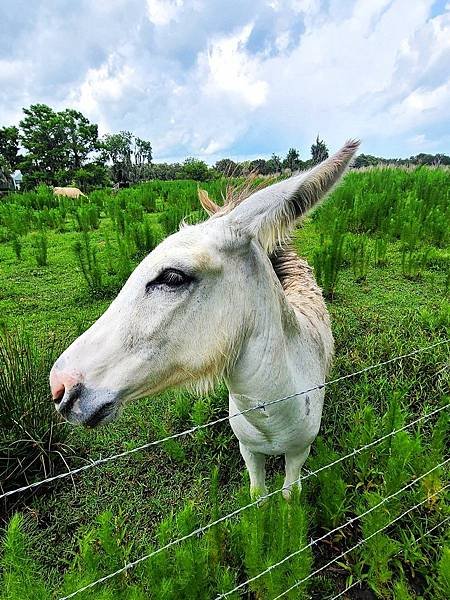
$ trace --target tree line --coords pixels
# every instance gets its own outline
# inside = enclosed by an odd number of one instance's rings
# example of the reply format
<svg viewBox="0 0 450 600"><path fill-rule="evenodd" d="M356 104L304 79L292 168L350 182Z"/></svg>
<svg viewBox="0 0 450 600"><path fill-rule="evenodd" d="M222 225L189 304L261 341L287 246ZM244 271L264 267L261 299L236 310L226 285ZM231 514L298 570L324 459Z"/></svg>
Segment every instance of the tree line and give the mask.
<svg viewBox="0 0 450 600"><path fill-rule="evenodd" d="M75 185L85 191L114 184L127 186L140 181L152 179L191 179L202 181L225 175L243 176L253 173L267 175L308 169L328 157L328 148L324 141L317 137L310 150L310 158L302 160L298 149L290 148L284 158L274 154L268 159L259 158L238 163L227 157L218 161L211 168L204 161L190 157L182 163L153 163L152 146L150 141L144 140L127 131L109 134L99 137L97 124L92 123L79 111L72 109L57 111L44 104L34 104L23 109L24 117L17 126L0 127L0 176L6 181L9 174L19 168L23 175L23 188L29 189L41 184L53 186ZM450 164L450 157L442 154L433 155L421 154L409 159L387 159L360 154L353 165L357 168L387 163L402 164Z"/></svg>
<svg viewBox="0 0 450 600"><path fill-rule="evenodd" d="M35 104L23 109L24 117L18 125L0 128L0 170L8 174L19 168L23 175L24 188L32 188L39 184L57 186L74 184L84 189L108 185L112 182L126 181L133 182L143 179L152 159L152 150L151 143L138 137L127 131L106 135L99 139L97 124L91 123L79 110L67 109L59 112L44 104Z"/></svg>

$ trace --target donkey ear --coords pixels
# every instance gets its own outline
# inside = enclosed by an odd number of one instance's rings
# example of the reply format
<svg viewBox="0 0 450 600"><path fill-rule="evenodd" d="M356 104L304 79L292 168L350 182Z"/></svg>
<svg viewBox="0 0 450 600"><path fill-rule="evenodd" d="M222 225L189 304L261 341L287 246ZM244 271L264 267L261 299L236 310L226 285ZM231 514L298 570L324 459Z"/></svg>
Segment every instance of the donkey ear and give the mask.
<svg viewBox="0 0 450 600"><path fill-rule="evenodd" d="M359 140L349 140L339 151L309 171L297 175L257 191L241 204L232 210L229 216L232 225L258 239L262 246L270 253L288 237L295 224L296 220L327 195L342 176L360 144Z"/></svg>
<svg viewBox="0 0 450 600"><path fill-rule="evenodd" d="M203 208L208 214L210 216L217 213L221 209L209 196L208 192L202 189L198 189L198 196L200 203Z"/></svg>

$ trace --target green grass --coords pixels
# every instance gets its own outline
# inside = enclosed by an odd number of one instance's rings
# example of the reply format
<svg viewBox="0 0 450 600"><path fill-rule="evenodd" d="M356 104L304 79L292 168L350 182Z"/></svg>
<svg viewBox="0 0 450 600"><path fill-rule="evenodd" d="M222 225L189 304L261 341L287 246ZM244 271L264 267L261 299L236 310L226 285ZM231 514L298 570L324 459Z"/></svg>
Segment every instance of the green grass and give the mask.
<svg viewBox="0 0 450 600"><path fill-rule="evenodd" d="M140 557L165 536L176 537L178 526L163 523L170 513L181 516L190 502L195 507L193 521L201 524L246 502L246 477L235 439L226 423L164 447L151 448L44 488L24 504L18 496L6 508L23 512L30 539L16 542L26 547L46 591L61 589L62 572L68 572L64 589L108 572L117 560ZM384 218L377 208L381 182L376 174L355 173L295 235L295 246L312 263L322 253L321 234L331 228L334 219L333 204L348 202L344 235L365 235L371 253L363 265L363 278L345 246L330 309L336 343L336 355L331 379L449 337L448 257L439 218L435 217L430 233L416 239L417 248L431 251L415 277L404 276L404 241L401 236L384 234L383 261L376 260L375 245ZM121 282L116 274L108 274L107 234L116 254L114 223L102 209L99 228L89 231L107 284L101 294L91 295L72 247L79 236L74 221L68 214L63 233L48 228L47 266L37 267L33 249L33 231L21 235L21 257L18 261L11 238L0 244L0 317L10 329L21 327L42 343L52 339L66 345L103 313ZM321 434L305 467L312 470L363 444L443 403L448 392L448 345L328 387ZM388 494L445 457L448 421L443 414L436 429L436 417L420 427L420 436L412 431L339 466L304 482L301 504L306 507L307 539L318 536L367 507L369 503ZM381 598L445 598L447 554L441 550L446 536L439 529L416 545L411 541L448 514L448 502L438 500L394 527L365 549L348 556L338 566L311 581L309 592L314 598L327 598L345 587L345 583L362 576L365 587ZM269 511L254 514L249 523L244 516L222 529L221 555L217 558L212 539L170 555L120 581L112 597L125 598L135 584L136 599L145 587L143 581L160 581L156 573L172 573L156 597L189 597L182 570L193 571L192 555L198 552L216 565L206 586L226 589L283 557L276 552L281 542L267 532L274 524L278 532L283 509L279 505L271 517ZM226 390L222 385L213 396L202 400L177 390L129 404L118 422L98 431L70 428L66 443L76 451L69 464L74 465L119 452L227 413ZM130 191L130 201L146 203L155 226L172 226L166 214L161 220L157 208L165 211L185 182L158 183L154 198L146 199L145 192ZM428 491L448 482L448 470L390 506L388 511L374 511L374 520L363 522L364 533L422 499ZM306 561L298 564L298 573L316 568L359 539L362 527L356 525L314 549L314 568ZM410 182L407 174L383 170L392 201L404 206L401 189L423 190L423 175ZM265 579L253 591L257 598L268 598L289 585L289 571L277 579ZM112 540L121 540L119 556L91 558L104 546L109 522L113 524ZM271 490L277 486L283 466L280 458L269 459ZM351 207L349 199L355 186L364 189L369 199ZM195 184L185 184L183 205L195 206ZM259 518L260 538L245 544ZM20 524L15 523L10 543L20 538ZM281 548L295 550L295 541L284 540ZM10 581L19 576L10 562ZM121 192L122 209L126 211L127 195ZM109 513L98 526L98 516L107 509ZM376 219L366 207L369 203L376 208ZM366 214L369 227L364 231L362 215ZM447 205L441 198L437 204L444 212ZM218 482L214 483L214 467L218 467ZM441 193L448 199L448 183ZM390 198L382 196L385 210ZM97 202L107 202L99 192ZM19 597L8 591L10 600ZM253 553L260 548L259 560Z"/></svg>

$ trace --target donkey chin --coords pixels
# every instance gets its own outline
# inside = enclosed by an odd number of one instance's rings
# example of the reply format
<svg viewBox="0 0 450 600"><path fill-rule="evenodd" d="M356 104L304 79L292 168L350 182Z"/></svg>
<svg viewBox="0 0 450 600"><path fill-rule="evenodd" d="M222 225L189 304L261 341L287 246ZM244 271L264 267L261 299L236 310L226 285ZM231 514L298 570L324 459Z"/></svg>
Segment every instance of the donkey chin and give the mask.
<svg viewBox="0 0 450 600"><path fill-rule="evenodd" d="M60 400L55 400L55 405L56 409L64 419L73 424L80 424L90 428L94 428L109 423L117 418L120 411L121 403L121 399L119 394L110 390L102 389L94 389L79 383L66 392Z"/></svg>

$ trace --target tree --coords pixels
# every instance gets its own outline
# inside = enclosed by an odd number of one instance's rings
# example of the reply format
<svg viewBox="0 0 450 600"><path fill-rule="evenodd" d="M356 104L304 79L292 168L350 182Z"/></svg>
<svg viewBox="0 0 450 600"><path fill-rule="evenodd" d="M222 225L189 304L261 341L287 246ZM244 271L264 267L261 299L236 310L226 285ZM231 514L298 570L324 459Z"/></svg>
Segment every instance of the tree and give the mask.
<svg viewBox="0 0 450 600"><path fill-rule="evenodd" d="M24 171L24 183L26 187L34 186L40 183L45 183L51 185L66 185L72 182L75 172L86 164L87 159L91 152L97 148L98 138L97 125L91 124L88 119L79 112L71 109L67 109L61 112L56 112L45 104L36 104L24 109L25 118L20 122L20 139L26 151L19 164L20 168Z"/></svg>
<svg viewBox="0 0 450 600"><path fill-rule="evenodd" d="M301 165L301 161L300 158L299 153L296 149L290 148L283 162L283 168L289 169L293 172L299 169Z"/></svg>
<svg viewBox="0 0 450 600"><path fill-rule="evenodd" d="M282 170L282 162L280 157L273 153L270 159L267 161L266 166L267 173L272 174L276 173L280 173Z"/></svg>
<svg viewBox="0 0 450 600"><path fill-rule="evenodd" d="M127 182L131 181L131 172L132 168L131 155L132 133L127 131L120 131L122 132L111 134L106 134L101 140L100 146L101 148L101 156L102 162L111 162L111 171L112 177L115 182Z"/></svg>
<svg viewBox="0 0 450 600"><path fill-rule="evenodd" d="M98 126L89 122L89 121L81 112L71 109L66 109L58 114L61 121L65 143L69 170L75 170L80 168L85 162L89 154L98 148Z"/></svg>
<svg viewBox="0 0 450 600"><path fill-rule="evenodd" d="M225 158L220 160L216 162L214 168L220 173L224 175L229 177L238 175L239 165L235 162L229 158Z"/></svg>
<svg viewBox="0 0 450 600"><path fill-rule="evenodd" d="M134 137L134 168L135 180L140 181L144 179L148 179L150 174L149 167L151 165L152 157L152 149L151 142L143 140L137 137Z"/></svg>
<svg viewBox="0 0 450 600"><path fill-rule="evenodd" d="M15 125L10 127L4 127L0 128L0 156L3 160L2 161L3 169L9 172L13 172L17 167L19 160L18 154L19 150L19 130Z"/></svg>
<svg viewBox="0 0 450 600"><path fill-rule="evenodd" d="M182 165L179 163L155 163L151 165L150 174L150 179L171 180L181 178L182 169Z"/></svg>
<svg viewBox="0 0 450 600"><path fill-rule="evenodd" d="M88 163L75 171L73 177L73 183L79 188L85 191L89 191L95 188L103 187L107 187L111 185L109 170L107 167L99 162L93 161L95 162Z"/></svg>
<svg viewBox="0 0 450 600"><path fill-rule="evenodd" d="M252 172L262 175L264 175L268 174L268 170L267 163L268 162L263 159L256 159L249 162L249 171Z"/></svg>
<svg viewBox="0 0 450 600"><path fill-rule="evenodd" d="M311 151L313 166L318 164L327 158L328 158L329 154L328 149L323 140L319 140L319 135L317 135L316 142L311 147Z"/></svg>
<svg viewBox="0 0 450 600"><path fill-rule="evenodd" d="M135 163L138 165L151 163L152 159L152 147L150 142L141 139L135 136L135 151L134 149Z"/></svg>
<svg viewBox="0 0 450 600"><path fill-rule="evenodd" d="M380 163L380 159L371 155L361 154L356 157L356 158L353 163L353 167L355 168L359 168L371 166L374 166Z"/></svg>
<svg viewBox="0 0 450 600"><path fill-rule="evenodd" d="M10 173L11 172L9 164L4 157L0 154L0 191L9 190L11 186Z"/></svg>
<svg viewBox="0 0 450 600"><path fill-rule="evenodd" d="M144 173L148 173L148 167L151 163L152 157L152 147L150 142L141 139L135 136L129 131L122 131L118 133L104 135L101 141L101 156L104 162L110 162L113 180L117 182L135 182L143 179Z"/></svg>
<svg viewBox="0 0 450 600"><path fill-rule="evenodd" d="M188 179L192 179L196 181L204 181L210 178L209 168L207 164L203 161L192 157L189 157L184 161L182 169L182 177Z"/></svg>
<svg viewBox="0 0 450 600"><path fill-rule="evenodd" d="M19 165L24 172L24 183L26 187L34 186L40 183L55 185L59 183L57 175L65 166L65 159L63 130L55 112L45 104L36 104L23 109L25 117L20 123L21 132L20 136L21 142L27 152Z"/></svg>

